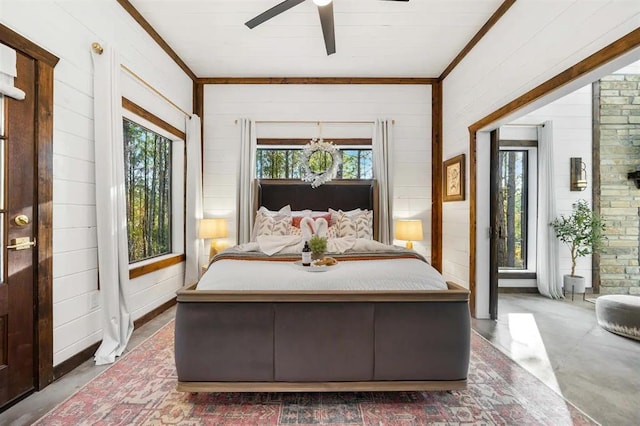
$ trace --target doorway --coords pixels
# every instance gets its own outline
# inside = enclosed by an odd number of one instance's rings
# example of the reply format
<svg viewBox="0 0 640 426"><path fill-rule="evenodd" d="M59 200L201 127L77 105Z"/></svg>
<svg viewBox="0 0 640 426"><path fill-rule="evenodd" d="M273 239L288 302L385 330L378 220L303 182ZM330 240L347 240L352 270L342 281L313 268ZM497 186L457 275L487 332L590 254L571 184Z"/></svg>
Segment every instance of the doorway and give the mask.
<svg viewBox="0 0 640 426"><path fill-rule="evenodd" d="M538 191L537 126L528 125L504 126L491 132L490 212L492 229L490 247L491 252L490 299L490 319L498 319L498 293L510 290L516 292L536 289L537 223Z"/></svg>
<svg viewBox="0 0 640 426"><path fill-rule="evenodd" d="M4 26L0 23L0 43L15 51L17 76L14 81L14 86L25 92L25 100L10 99L6 96L0 97L0 341L0 410L32 392L41 389L53 381L52 263L52 194L53 84L53 70L58 58Z"/></svg>
<svg viewBox="0 0 640 426"><path fill-rule="evenodd" d="M15 84L26 93L25 100L16 100L0 95L0 234L2 238L2 249L0 253L0 405L4 405L34 389L36 381L34 376L35 358L34 310L35 290L34 246L37 242L34 237L34 229L38 223L34 222L35 158L35 141L33 124L35 117L35 61L21 54L17 54L17 67L19 71Z"/></svg>

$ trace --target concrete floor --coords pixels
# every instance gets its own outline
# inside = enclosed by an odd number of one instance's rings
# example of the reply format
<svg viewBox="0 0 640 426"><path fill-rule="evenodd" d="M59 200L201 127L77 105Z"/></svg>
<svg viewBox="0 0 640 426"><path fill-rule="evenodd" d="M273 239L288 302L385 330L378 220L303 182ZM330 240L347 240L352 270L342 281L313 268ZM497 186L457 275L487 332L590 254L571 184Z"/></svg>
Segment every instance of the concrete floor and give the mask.
<svg viewBox="0 0 640 426"><path fill-rule="evenodd" d="M574 301L553 301L533 294L501 294L499 298L499 321L473 320L473 328L504 352L597 421L604 425L631 425L640 424L640 343L610 333L598 327L595 318L594 305L578 298ZM37 392L0 414L0 425L29 425L70 396L90 380L105 370L107 366L96 367L90 359L73 371L47 387L42 392ZM151 335L174 317L176 308L172 308L134 332L128 351L132 349Z"/></svg>
<svg viewBox="0 0 640 426"><path fill-rule="evenodd" d="M594 304L583 301L581 297L576 296L575 300L551 300L535 294L499 294L498 321L484 320L473 320L473 328L509 356L602 425L640 425L640 342L610 333L599 327L596 321Z"/></svg>

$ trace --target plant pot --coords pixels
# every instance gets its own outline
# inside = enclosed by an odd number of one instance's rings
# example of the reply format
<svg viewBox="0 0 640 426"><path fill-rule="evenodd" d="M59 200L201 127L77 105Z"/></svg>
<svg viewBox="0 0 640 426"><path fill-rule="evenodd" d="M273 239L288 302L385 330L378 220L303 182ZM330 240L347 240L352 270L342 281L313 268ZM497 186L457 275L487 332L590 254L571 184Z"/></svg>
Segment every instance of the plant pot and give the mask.
<svg viewBox="0 0 640 426"><path fill-rule="evenodd" d="M312 252L311 256L312 260L320 260L324 258L324 253L316 253Z"/></svg>
<svg viewBox="0 0 640 426"><path fill-rule="evenodd" d="M581 276L563 275L563 281L564 291L568 293L576 293L580 294L585 293L586 287L585 278Z"/></svg>

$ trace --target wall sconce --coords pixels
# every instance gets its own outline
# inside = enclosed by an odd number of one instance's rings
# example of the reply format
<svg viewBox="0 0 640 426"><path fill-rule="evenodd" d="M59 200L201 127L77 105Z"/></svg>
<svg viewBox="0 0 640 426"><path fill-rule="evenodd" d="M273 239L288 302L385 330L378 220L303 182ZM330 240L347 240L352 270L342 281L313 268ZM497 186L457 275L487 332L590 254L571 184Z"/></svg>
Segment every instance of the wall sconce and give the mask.
<svg viewBox="0 0 640 426"><path fill-rule="evenodd" d="M584 191L587 186L587 179L586 166L581 157L571 157L570 160L570 191Z"/></svg>
<svg viewBox="0 0 640 426"><path fill-rule="evenodd" d="M395 238L399 240L406 240L406 248L413 249L413 245L412 241L418 241L423 239L422 220L398 220L396 223Z"/></svg>
<svg viewBox="0 0 640 426"><path fill-rule="evenodd" d="M222 218L214 218L212 219L201 219L199 222L199 232L198 237L201 239L211 239L210 246L209 260L210 262L214 255L218 253L216 238L225 238L228 236L226 219Z"/></svg>
<svg viewBox="0 0 640 426"><path fill-rule="evenodd" d="M629 180L633 180L635 183L636 188L640 189L640 166L638 167L637 167L635 172L629 172L627 176Z"/></svg>

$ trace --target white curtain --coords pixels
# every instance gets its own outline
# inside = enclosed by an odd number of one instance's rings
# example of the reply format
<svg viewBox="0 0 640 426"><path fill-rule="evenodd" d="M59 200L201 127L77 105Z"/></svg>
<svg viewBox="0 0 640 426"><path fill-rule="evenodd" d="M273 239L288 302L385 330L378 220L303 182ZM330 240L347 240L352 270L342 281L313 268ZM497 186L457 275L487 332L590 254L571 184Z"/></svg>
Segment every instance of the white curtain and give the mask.
<svg viewBox="0 0 640 426"><path fill-rule="evenodd" d="M16 51L5 45L0 43L0 94L2 94L18 100L23 100L25 97L25 92L15 87L14 86L14 80L17 75L16 58L17 60Z"/></svg>
<svg viewBox="0 0 640 426"><path fill-rule="evenodd" d="M393 195L392 191L393 185L393 171L392 167L393 163L392 148L392 120L377 119L375 123L374 135L372 143L373 159L374 159L373 170L373 174L378 183L379 197L378 216L379 214L379 241L385 244L390 244L393 240L393 214L392 209Z"/></svg>
<svg viewBox="0 0 640 426"><path fill-rule="evenodd" d="M537 284L540 294L553 299L562 298L562 282L559 275L558 248L558 241L550 224L557 215L555 199L553 140L553 125L551 121L547 121L542 126L538 126L538 156L539 160L538 173L538 207L537 226L538 234L536 260L536 268Z"/></svg>
<svg viewBox="0 0 640 426"><path fill-rule="evenodd" d="M113 49L106 47L102 55L92 52L94 67L94 123L97 225L98 249L98 264L101 298L103 335L102 342L95 355L95 361L97 365L112 363L125 349L133 330L133 321L127 306L127 295L129 280L129 273L124 166L124 156L120 83L120 63L118 53Z"/></svg>
<svg viewBox="0 0 640 426"><path fill-rule="evenodd" d="M184 285L195 283L199 279L201 260L200 258L203 252L203 241L198 238L198 228L199 220L203 217L202 194L202 156L201 133L201 120L196 114L190 118L186 118L186 217L185 244L186 254Z"/></svg>
<svg viewBox="0 0 640 426"><path fill-rule="evenodd" d="M253 210L253 191L252 187L255 176L256 160L256 142L255 124L249 119L241 119L240 122L241 129L240 133L240 159L238 195L238 228L237 232L239 244L249 242L251 237L251 225Z"/></svg>

